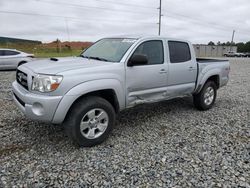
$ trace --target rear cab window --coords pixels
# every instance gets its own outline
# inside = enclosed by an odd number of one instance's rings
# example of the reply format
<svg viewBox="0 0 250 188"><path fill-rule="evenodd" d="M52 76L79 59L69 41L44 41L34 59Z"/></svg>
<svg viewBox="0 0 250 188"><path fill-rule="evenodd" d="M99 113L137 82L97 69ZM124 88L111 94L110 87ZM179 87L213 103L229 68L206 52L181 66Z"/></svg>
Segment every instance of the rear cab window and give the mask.
<svg viewBox="0 0 250 188"><path fill-rule="evenodd" d="M191 60L191 54L189 44L185 42L175 41L168 41L169 50L170 62L173 63L181 63L186 62Z"/></svg>

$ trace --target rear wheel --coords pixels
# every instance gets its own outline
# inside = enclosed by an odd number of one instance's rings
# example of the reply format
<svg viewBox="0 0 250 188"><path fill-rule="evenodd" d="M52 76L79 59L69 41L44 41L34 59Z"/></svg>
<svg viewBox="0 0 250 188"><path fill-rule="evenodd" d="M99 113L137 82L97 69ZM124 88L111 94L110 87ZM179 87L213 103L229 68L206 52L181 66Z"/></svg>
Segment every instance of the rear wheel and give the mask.
<svg viewBox="0 0 250 188"><path fill-rule="evenodd" d="M115 112L112 106L109 102L102 98L98 97L86 97L76 103L72 108L67 116L66 121L65 119L64 125L66 133L77 145L86 147L90 147L102 143L108 136L112 130L115 122Z"/></svg>
<svg viewBox="0 0 250 188"><path fill-rule="evenodd" d="M200 110L207 110L211 108L213 106L216 99L217 93L217 88L216 84L212 81L208 81L203 87L199 94L193 95L193 99L195 107Z"/></svg>

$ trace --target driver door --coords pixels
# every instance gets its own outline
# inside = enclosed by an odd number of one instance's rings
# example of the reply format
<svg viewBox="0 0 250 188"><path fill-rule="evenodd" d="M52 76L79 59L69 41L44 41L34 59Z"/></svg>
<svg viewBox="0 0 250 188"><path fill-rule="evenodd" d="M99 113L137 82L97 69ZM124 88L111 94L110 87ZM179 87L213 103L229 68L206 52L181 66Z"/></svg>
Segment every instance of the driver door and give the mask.
<svg viewBox="0 0 250 188"><path fill-rule="evenodd" d="M151 40L143 42L137 47L132 56L135 54L145 55L148 59L148 65L142 65L134 66L130 67L126 66L126 78L127 100L126 102L128 107L133 106L137 104L142 103L152 102L166 98L167 74L168 68L164 60L164 46L162 40Z"/></svg>

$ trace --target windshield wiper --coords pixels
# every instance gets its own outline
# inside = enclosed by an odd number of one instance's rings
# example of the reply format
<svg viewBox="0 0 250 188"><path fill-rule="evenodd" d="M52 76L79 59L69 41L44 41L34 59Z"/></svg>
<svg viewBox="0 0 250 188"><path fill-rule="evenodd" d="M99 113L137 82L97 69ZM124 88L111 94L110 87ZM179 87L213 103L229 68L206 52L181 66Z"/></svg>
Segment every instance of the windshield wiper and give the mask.
<svg viewBox="0 0 250 188"><path fill-rule="evenodd" d="M81 54L80 57L86 58L90 58Z"/></svg>
<svg viewBox="0 0 250 188"><path fill-rule="evenodd" d="M108 60L104 58L97 57L87 56L81 55L81 57L91 59L100 60L98 61L103 61L107 62Z"/></svg>
<svg viewBox="0 0 250 188"><path fill-rule="evenodd" d="M109 61L107 59L98 57L91 57L91 56L87 58L92 59L93 59L101 61Z"/></svg>

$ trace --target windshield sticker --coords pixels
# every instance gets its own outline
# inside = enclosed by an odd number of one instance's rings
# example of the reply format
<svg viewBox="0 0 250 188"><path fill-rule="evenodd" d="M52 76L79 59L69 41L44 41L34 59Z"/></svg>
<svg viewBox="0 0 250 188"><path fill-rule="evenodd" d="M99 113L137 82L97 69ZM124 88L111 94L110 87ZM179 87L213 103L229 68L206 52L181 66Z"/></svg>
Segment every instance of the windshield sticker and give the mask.
<svg viewBox="0 0 250 188"><path fill-rule="evenodd" d="M131 43L133 43L137 41L138 40L132 39L123 39L122 42Z"/></svg>

